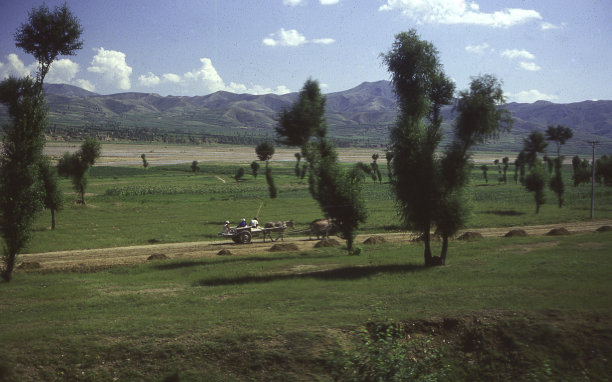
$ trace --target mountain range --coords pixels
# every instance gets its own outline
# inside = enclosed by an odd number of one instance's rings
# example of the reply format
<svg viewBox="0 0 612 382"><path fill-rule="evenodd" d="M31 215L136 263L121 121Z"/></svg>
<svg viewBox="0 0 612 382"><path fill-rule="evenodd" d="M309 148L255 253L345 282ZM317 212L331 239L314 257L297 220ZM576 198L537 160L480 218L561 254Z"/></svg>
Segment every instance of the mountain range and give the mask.
<svg viewBox="0 0 612 382"><path fill-rule="evenodd" d="M44 87L49 108L50 136L78 137L87 134L94 134L106 138L151 140L160 139L171 141L246 143L266 139L274 139L278 113L297 99L297 93L256 95L238 94L221 91L204 96L162 96L152 93L124 93L101 95L70 85L49 84ZM588 101L565 104L538 101L534 103L509 103L504 106L511 112L515 122L511 132L480 148L508 151L519 151L524 137L534 129L544 130L548 125L563 125L572 128L574 136L564 147L563 152L567 154L591 152L587 141L600 141L601 152L612 153L612 101ZM326 115L330 136L342 145L383 146L387 143L389 127L393 125L397 114L397 107L390 81L363 82L350 90L326 94ZM443 108L444 126L449 138L454 116L452 106ZM8 122L6 107L0 106L0 124Z"/></svg>

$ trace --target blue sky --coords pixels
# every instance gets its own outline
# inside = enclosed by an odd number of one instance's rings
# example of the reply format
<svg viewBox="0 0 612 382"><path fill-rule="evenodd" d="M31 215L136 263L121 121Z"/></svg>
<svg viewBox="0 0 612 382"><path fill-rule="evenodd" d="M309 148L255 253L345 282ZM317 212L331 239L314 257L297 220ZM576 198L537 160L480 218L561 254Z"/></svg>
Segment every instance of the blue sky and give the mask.
<svg viewBox="0 0 612 382"><path fill-rule="evenodd" d="M54 64L46 82L71 84L102 94L133 91L186 96L205 95L219 90L255 94L297 92L309 77L318 80L326 93L347 90L365 81L376 81L390 78L378 55L390 49L396 33L415 28L422 37L435 45L447 75L456 81L458 90L467 88L471 76L489 73L501 78L509 101L530 102L545 100L560 103L612 99L612 1L540 0L469 1L461 0L197 0L67 0L68 7L79 18L84 29L84 47L74 56L61 57ZM15 47L13 36L20 24L27 21L28 11L41 5L42 1L24 0L0 0L0 78L33 73L34 58ZM65 1L46 0L46 4L51 8Z"/></svg>

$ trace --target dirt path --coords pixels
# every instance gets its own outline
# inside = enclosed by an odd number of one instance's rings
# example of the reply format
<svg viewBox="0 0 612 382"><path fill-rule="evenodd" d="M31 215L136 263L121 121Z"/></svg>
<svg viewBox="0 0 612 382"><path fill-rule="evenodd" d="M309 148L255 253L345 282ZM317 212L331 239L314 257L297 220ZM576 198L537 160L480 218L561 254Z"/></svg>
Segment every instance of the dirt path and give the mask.
<svg viewBox="0 0 612 382"><path fill-rule="evenodd" d="M119 265L126 265L146 262L149 256L159 254L171 259L187 259L216 257L218 252L223 249L229 249L233 255L262 254L268 254L271 247L278 243L291 243L296 245L299 251L311 250L317 242L306 237L286 237L284 242L264 243L257 237L254 242L248 245L235 244L227 240L163 244L83 250L76 250L20 255L18 262L24 266L16 270L31 268L39 263L41 270L78 270L99 269ZM612 220L596 220L590 221L530 226L473 229L469 232L478 232L485 237L499 237L503 236L512 229L523 229L530 235L539 236L544 235L554 228L565 228L571 233L592 232L602 226L612 226ZM410 243L416 236L410 232L403 233L395 233L375 234L379 236L384 236L387 241L398 243ZM360 243L372 235L358 235L355 243ZM459 236L468 230L459 232Z"/></svg>

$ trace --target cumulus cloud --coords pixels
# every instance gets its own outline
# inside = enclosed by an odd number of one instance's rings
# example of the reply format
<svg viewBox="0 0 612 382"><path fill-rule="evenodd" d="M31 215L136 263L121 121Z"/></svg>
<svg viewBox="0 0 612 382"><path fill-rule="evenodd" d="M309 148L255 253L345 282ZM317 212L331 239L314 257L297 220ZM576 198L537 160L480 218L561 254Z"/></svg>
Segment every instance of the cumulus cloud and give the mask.
<svg viewBox="0 0 612 382"><path fill-rule="evenodd" d="M155 75L151 72L150 71L147 75L143 75L139 76L139 81L140 85L148 87L150 87L158 85L161 81L159 77Z"/></svg>
<svg viewBox="0 0 612 382"><path fill-rule="evenodd" d="M520 62L519 65L522 69L529 71L538 71L542 68L533 62Z"/></svg>
<svg viewBox="0 0 612 382"><path fill-rule="evenodd" d="M95 87L90 81L83 79L77 79L73 81L73 83L74 85L86 90L93 92L95 91Z"/></svg>
<svg viewBox="0 0 612 382"><path fill-rule="evenodd" d="M71 83L74 79L79 70L79 65L69 59L60 59L53 62L47 75L45 79L46 83Z"/></svg>
<svg viewBox="0 0 612 382"><path fill-rule="evenodd" d="M544 31L549 30L559 29L566 26L566 23L562 23L561 25L556 25L549 22L542 22L540 25L540 29Z"/></svg>
<svg viewBox="0 0 612 382"><path fill-rule="evenodd" d="M283 4L285 5L292 6L296 6L302 4L304 0L283 0Z"/></svg>
<svg viewBox="0 0 612 382"><path fill-rule="evenodd" d="M17 77L23 77L30 76L34 72L36 68L36 64L32 64L27 66L20 60L17 54L12 53L7 56L7 63L0 62L0 79L5 79L10 76Z"/></svg>
<svg viewBox="0 0 612 382"><path fill-rule="evenodd" d="M508 49L501 52L501 56L504 57L511 59L515 59L518 58L522 59L533 60L535 59L535 55L531 53L526 50L512 49Z"/></svg>
<svg viewBox="0 0 612 382"><path fill-rule="evenodd" d="M338 0L319 0L321 5L331 5L336 4L340 1Z"/></svg>
<svg viewBox="0 0 612 382"><path fill-rule="evenodd" d="M292 29L288 30L281 28L278 32L269 34L269 37L263 39L263 44L269 46L285 46L294 47L302 45L310 42L316 44L328 45L333 43L336 41L332 38L319 38L308 41L305 36L296 30Z"/></svg>
<svg viewBox="0 0 612 382"><path fill-rule="evenodd" d="M91 66L86 69L90 72L100 74L109 86L117 87L122 90L129 90L131 87L130 76L132 72L132 68L125 62L126 55L122 52L110 50L106 50L103 48L99 48L91 63Z"/></svg>
<svg viewBox="0 0 612 382"><path fill-rule="evenodd" d="M421 23L448 24L469 24L500 28L504 28L531 21L543 19L538 11L518 8L508 8L490 13L481 12L478 4L474 2L467 3L465 0L456 0L452 1L444 0L387 0L386 3L379 7L379 11L389 11L396 10L400 11L405 15L416 20Z"/></svg>
<svg viewBox="0 0 612 382"><path fill-rule="evenodd" d="M226 91L234 93L245 93L258 95L263 94L285 94L291 92L290 89L283 85L278 86L275 88L270 88L259 85L246 85L234 82L226 83L219 74L213 64L211 59L205 57L200 59L201 66L181 75L171 73L167 73L160 76L150 72L139 77L139 82L141 86L152 87L166 85L171 85L176 91L180 91L184 95L200 95L207 94L218 91Z"/></svg>
<svg viewBox="0 0 612 382"><path fill-rule="evenodd" d="M482 54L490 50L490 46L486 43L482 43L484 44L474 45L469 45L465 47L465 50L470 53L478 54Z"/></svg>
<svg viewBox="0 0 612 382"><path fill-rule="evenodd" d="M272 46L298 46L306 43L307 41L304 35L303 35L294 29L286 30L282 27L278 32L270 34L269 37L264 39L263 42L265 45Z"/></svg>
<svg viewBox="0 0 612 382"><path fill-rule="evenodd" d="M322 38L318 39L313 39L312 42L316 44L320 44L327 45L331 44L335 42L335 40L331 38Z"/></svg>
<svg viewBox="0 0 612 382"><path fill-rule="evenodd" d="M556 95L546 94L539 91L540 90L533 89L527 90L516 93L507 93L506 96L512 101L523 103L531 103L535 102L539 100L553 101L559 98Z"/></svg>

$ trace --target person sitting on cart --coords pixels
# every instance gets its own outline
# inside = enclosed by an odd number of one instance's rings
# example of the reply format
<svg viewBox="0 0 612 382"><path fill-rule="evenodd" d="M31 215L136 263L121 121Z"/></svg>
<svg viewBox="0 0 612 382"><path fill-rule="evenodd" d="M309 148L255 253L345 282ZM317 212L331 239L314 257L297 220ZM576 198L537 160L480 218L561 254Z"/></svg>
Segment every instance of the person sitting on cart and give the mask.
<svg viewBox="0 0 612 382"><path fill-rule="evenodd" d="M250 222L250 226L253 228L257 228L259 224L257 218L258 217L253 217L253 218Z"/></svg>
<svg viewBox="0 0 612 382"><path fill-rule="evenodd" d="M237 228L242 228L247 226L246 219L244 218L242 218L240 223L238 224Z"/></svg>
<svg viewBox="0 0 612 382"><path fill-rule="evenodd" d="M230 226L230 221L225 221L225 223L222 229L222 233L224 234L228 234L232 232L232 228Z"/></svg>

